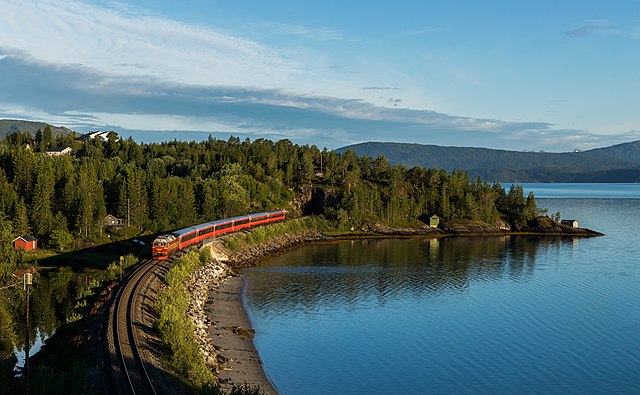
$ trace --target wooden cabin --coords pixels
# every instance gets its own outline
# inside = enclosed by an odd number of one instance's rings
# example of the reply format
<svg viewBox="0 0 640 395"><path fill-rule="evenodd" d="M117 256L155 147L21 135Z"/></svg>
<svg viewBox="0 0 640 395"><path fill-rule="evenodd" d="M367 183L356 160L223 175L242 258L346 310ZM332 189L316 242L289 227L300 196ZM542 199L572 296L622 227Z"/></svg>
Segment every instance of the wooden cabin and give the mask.
<svg viewBox="0 0 640 395"><path fill-rule="evenodd" d="M37 240L35 237L31 236L18 236L17 238L13 240L13 245L15 249L28 250L33 250L37 249Z"/></svg>
<svg viewBox="0 0 640 395"><path fill-rule="evenodd" d="M103 220L103 224L106 226L115 227L119 227L124 226L124 220L116 217L110 214L108 214Z"/></svg>

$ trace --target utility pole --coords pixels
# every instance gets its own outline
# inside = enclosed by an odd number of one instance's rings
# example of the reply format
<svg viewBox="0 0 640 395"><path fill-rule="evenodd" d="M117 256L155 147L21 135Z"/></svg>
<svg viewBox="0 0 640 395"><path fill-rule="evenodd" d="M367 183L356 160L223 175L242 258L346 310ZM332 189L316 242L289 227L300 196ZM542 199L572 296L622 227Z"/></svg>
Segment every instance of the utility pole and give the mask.
<svg viewBox="0 0 640 395"><path fill-rule="evenodd" d="M29 286L32 285L32 273L25 273L23 278L24 288L26 294L25 317L25 363L24 367L25 371L25 394L28 395L29 393L29 355L30 349L29 326L29 294L30 296Z"/></svg>
<svg viewBox="0 0 640 395"><path fill-rule="evenodd" d="M130 226L130 198L127 198L127 226Z"/></svg>
<svg viewBox="0 0 640 395"><path fill-rule="evenodd" d="M32 285L32 280L33 280L31 272L25 272L22 277L12 274L12 276L19 279L21 278L24 290L26 295L25 312L25 359L24 370L25 394L28 395L29 393L29 358L30 348L29 325L30 286ZM12 284L2 287L0 289L4 289L17 286L21 283L17 282Z"/></svg>

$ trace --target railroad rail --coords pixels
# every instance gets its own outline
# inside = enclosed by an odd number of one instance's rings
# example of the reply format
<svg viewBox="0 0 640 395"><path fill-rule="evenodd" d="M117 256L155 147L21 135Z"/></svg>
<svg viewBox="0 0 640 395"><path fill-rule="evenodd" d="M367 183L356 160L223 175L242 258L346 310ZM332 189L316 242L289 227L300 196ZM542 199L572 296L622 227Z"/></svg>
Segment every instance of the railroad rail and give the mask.
<svg viewBox="0 0 640 395"><path fill-rule="evenodd" d="M135 310L134 306L142 281L157 265L158 261L144 260L136 270L127 277L126 282L117 293L112 310L112 318L111 329L118 367L123 377L118 381L125 384L116 385L122 390L126 387L131 394L157 394L155 389L143 362L137 344L136 321L134 316Z"/></svg>

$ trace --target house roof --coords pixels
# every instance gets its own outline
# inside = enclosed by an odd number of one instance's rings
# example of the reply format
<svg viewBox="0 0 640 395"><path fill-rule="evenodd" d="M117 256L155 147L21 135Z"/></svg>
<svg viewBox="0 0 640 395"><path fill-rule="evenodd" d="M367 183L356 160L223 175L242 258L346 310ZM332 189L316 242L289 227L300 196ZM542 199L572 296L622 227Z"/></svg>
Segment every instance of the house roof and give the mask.
<svg viewBox="0 0 640 395"><path fill-rule="evenodd" d="M20 239L21 239L28 242L33 241L38 241L36 240L38 239L33 236L17 236L13 241Z"/></svg>
<svg viewBox="0 0 640 395"><path fill-rule="evenodd" d="M62 152L68 149L72 149L69 147L52 147L46 152Z"/></svg>

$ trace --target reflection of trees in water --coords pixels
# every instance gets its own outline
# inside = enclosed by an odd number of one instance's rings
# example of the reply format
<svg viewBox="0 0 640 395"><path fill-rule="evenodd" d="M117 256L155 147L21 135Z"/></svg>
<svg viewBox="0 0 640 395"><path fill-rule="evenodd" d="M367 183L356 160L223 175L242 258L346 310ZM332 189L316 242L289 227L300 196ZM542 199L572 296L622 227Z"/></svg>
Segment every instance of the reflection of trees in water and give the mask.
<svg viewBox="0 0 640 395"><path fill-rule="evenodd" d="M30 345L35 344L37 332L46 337L50 336L61 323L65 322L75 306L77 290L86 275L75 274L70 268L62 268L54 270L33 273L33 285L30 289L30 304L29 325ZM19 350L24 349L25 320L24 319L26 298L22 285L0 292L0 317L3 325L0 325L0 338L10 338L11 349L13 353L13 345Z"/></svg>
<svg viewBox="0 0 640 395"><path fill-rule="evenodd" d="M320 308L324 309L345 305L357 308L359 302L386 304L392 302L397 298L413 298L418 302L428 298L436 298L442 295L466 292L474 284L485 282L510 281L530 281L533 275L537 254L542 250L558 250L564 245L573 246L571 239L525 236L501 236L494 237L395 239L377 239L353 240L307 246L275 258L265 265L248 270L252 305L271 314L285 313L291 310L310 313Z"/></svg>

